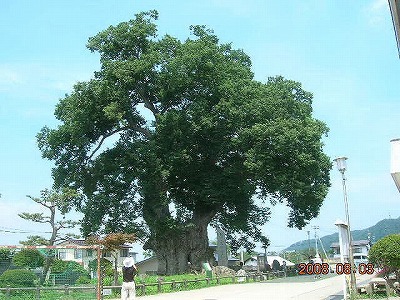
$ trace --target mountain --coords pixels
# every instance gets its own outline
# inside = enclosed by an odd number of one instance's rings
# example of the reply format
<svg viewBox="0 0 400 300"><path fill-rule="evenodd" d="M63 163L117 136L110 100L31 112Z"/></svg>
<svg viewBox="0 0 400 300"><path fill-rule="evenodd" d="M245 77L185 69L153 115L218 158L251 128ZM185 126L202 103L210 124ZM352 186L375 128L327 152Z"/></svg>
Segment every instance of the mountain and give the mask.
<svg viewBox="0 0 400 300"><path fill-rule="evenodd" d="M365 240L370 239L372 243L376 242L384 236L396 233L400 233L400 217L396 219L385 219L380 221L373 226L362 230L355 230L351 232L353 240ZM310 239L310 241L304 240L297 242L288 247L283 251L298 251L308 249L310 243L312 248L315 247L315 239ZM320 238L321 241L326 251L329 251L331 244L339 241L338 233L334 233ZM318 240L318 247L320 247L319 242Z"/></svg>

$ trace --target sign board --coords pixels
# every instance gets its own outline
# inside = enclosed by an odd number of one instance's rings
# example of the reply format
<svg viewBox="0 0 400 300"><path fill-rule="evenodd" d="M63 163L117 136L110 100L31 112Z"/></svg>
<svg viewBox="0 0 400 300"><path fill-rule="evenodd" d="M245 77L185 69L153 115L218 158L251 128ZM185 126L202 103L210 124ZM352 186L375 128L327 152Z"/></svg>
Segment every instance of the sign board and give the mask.
<svg viewBox="0 0 400 300"><path fill-rule="evenodd" d="M112 290L110 289L103 289L103 293L102 294L106 296L112 295Z"/></svg>

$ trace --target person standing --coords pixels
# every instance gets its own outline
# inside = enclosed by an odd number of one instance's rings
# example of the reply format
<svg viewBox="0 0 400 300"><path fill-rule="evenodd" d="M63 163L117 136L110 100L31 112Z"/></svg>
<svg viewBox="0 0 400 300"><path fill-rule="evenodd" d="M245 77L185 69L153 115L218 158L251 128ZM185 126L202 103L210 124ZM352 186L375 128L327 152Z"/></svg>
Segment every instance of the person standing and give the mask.
<svg viewBox="0 0 400 300"><path fill-rule="evenodd" d="M134 261L132 257L128 257L124 259L123 264L124 266L122 267L123 281L121 291L121 300L134 300L135 298L136 292L134 278L137 273L137 269Z"/></svg>

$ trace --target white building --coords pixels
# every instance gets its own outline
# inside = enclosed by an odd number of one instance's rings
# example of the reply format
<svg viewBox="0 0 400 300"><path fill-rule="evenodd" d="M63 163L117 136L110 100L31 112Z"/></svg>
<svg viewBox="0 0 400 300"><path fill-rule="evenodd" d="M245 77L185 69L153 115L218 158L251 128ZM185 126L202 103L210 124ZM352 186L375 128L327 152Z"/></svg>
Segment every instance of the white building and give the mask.
<svg viewBox="0 0 400 300"><path fill-rule="evenodd" d="M352 241L352 245L353 255L354 257L362 255L363 256L367 256L371 245L369 240L360 240L356 241ZM331 243L333 244L329 247L334 251L334 259L340 259L340 247L339 243Z"/></svg>
<svg viewBox="0 0 400 300"><path fill-rule="evenodd" d="M66 261L73 261L78 263L82 265L85 269L89 269L89 262L97 259L97 250L93 249L73 248L75 246L87 246L84 239L70 239L70 240L62 242L57 245L59 247L65 246L65 249L57 249L57 258ZM117 260L117 265L118 269L122 268L123 264L123 260L127 257L132 256L136 262L136 252L131 252L131 245L128 244L124 244L117 250L110 252L104 252L104 258L105 258L114 264L115 260Z"/></svg>
<svg viewBox="0 0 400 300"><path fill-rule="evenodd" d="M283 266L285 263L287 267L291 267L296 265L295 264L279 256L271 255L267 255L267 261L268 263L272 268L274 261L278 261L279 265L282 266ZM244 268L247 269L257 269L257 256L252 256L244 261Z"/></svg>

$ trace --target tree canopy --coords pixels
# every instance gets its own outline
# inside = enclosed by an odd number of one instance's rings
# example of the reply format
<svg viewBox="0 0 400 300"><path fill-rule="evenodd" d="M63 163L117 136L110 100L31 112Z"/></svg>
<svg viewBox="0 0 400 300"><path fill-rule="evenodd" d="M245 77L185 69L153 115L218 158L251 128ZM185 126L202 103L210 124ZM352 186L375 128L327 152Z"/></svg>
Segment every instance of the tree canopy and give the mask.
<svg viewBox="0 0 400 300"><path fill-rule="evenodd" d="M393 234L385 237L376 242L371 248L369 252L369 261L384 271L384 275L387 279L391 273L394 273L398 282L400 279L400 234Z"/></svg>
<svg viewBox="0 0 400 300"><path fill-rule="evenodd" d="M112 26L89 39L87 48L100 54L101 68L90 81L76 83L72 92L59 101L54 114L61 124L55 129L44 127L38 135L38 143L44 157L55 161L53 172L56 187L67 187L79 191L85 197L77 197L70 203L85 214L82 228L85 235L98 232L127 232L146 242L145 247L154 250L160 260L159 271L165 273L183 272L190 261L193 265L205 259L208 246L207 227L210 223L223 228L233 249L243 246L250 250L262 236L260 228L270 217L269 206L281 202L291 208L287 225L301 228L318 213L329 187L330 159L323 153L321 137L329 132L327 126L312 116L312 94L303 90L300 83L278 77L269 78L265 84L254 80L249 56L227 43L220 43L218 37L204 26L191 26L191 37L183 41L168 35L159 38L155 21L159 16L155 10L138 14L133 20Z"/></svg>

